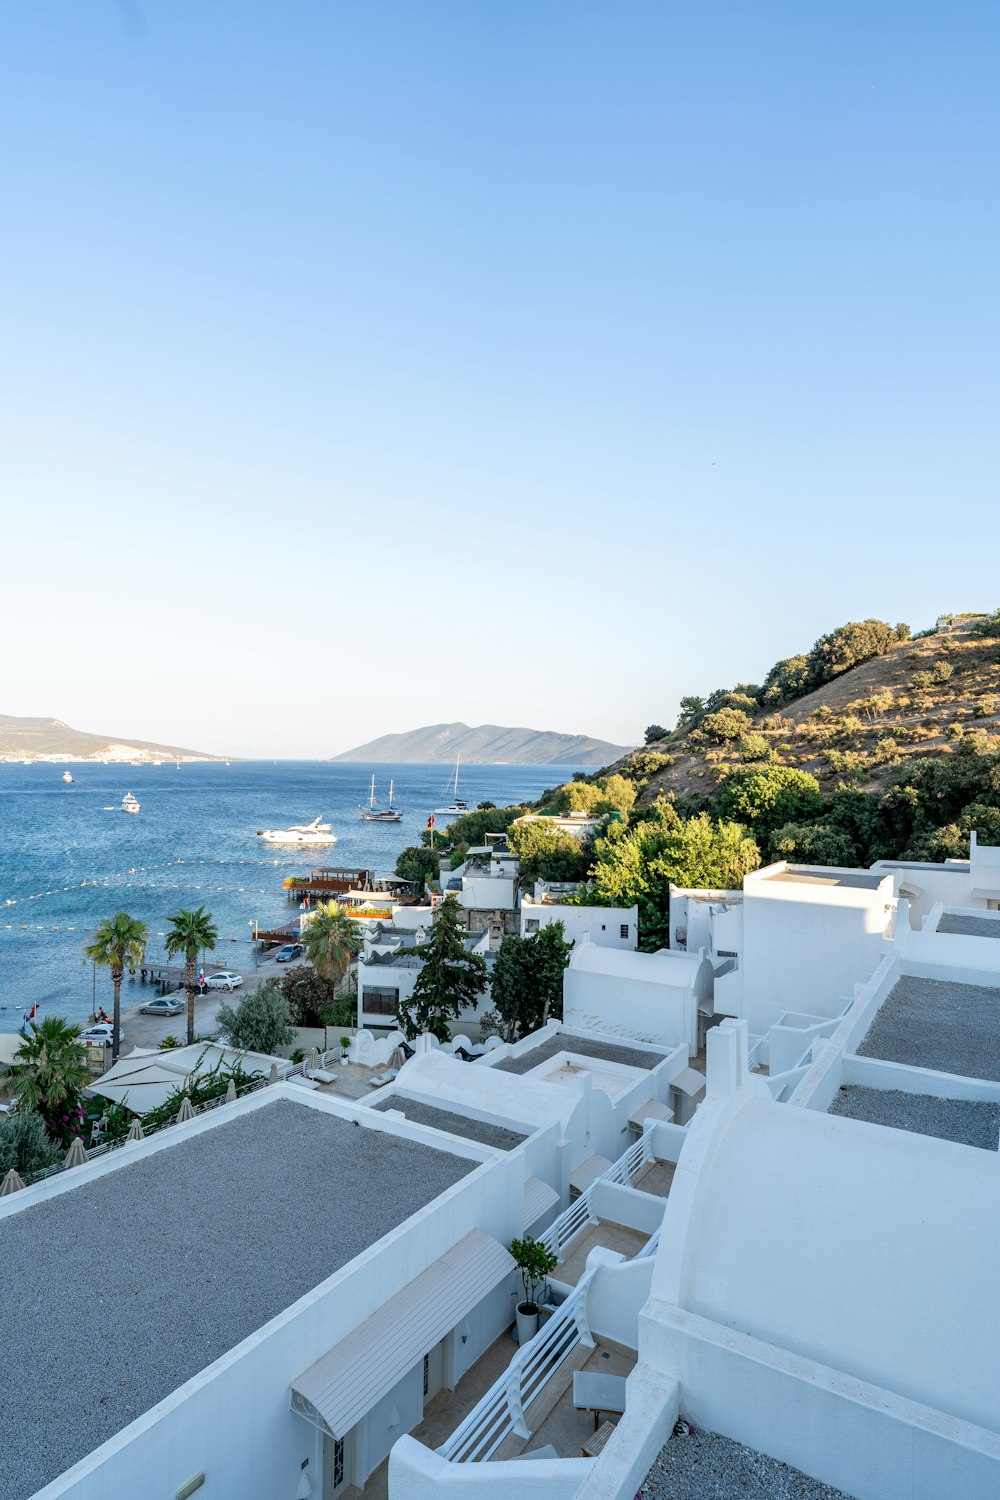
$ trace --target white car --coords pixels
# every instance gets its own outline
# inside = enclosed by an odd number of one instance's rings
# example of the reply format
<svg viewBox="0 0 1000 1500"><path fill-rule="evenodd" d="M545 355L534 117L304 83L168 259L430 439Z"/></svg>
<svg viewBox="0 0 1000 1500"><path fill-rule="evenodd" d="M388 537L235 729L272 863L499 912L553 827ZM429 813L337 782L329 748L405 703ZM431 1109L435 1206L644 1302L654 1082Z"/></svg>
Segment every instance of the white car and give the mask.
<svg viewBox="0 0 1000 1500"><path fill-rule="evenodd" d="M243 975L229 971L220 971L205 978L205 989L233 991L244 984Z"/></svg>
<svg viewBox="0 0 1000 1500"><path fill-rule="evenodd" d="M113 1023L96 1023L79 1034L79 1040L86 1042L102 1042L109 1046L113 1040ZM124 1029L119 1026L119 1042L124 1038Z"/></svg>

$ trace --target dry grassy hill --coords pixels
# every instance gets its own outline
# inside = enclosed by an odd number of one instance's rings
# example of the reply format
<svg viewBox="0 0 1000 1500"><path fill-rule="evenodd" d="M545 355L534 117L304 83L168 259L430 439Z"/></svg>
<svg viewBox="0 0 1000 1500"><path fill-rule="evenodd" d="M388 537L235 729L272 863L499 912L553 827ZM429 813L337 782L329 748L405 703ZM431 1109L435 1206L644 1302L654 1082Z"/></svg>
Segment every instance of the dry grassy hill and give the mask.
<svg viewBox="0 0 1000 1500"><path fill-rule="evenodd" d="M812 773L826 792L844 784L877 791L900 764L929 757L950 757L970 735L978 751L1000 748L1000 641L979 635L966 624L933 635L892 645L886 653L851 669L774 713L759 709L751 714L752 734L724 743L702 742L701 732L677 731L618 762L613 769L626 771L649 751L669 754L672 764L652 773L639 798L644 803L665 792L696 798L711 796L718 778L730 767L770 760Z"/></svg>

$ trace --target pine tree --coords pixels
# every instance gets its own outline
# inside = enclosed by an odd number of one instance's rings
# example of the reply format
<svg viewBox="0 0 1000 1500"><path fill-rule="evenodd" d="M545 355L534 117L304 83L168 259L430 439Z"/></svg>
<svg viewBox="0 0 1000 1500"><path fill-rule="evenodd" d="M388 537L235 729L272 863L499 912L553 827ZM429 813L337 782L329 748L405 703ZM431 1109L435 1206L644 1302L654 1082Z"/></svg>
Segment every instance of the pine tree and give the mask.
<svg viewBox="0 0 1000 1500"><path fill-rule="evenodd" d="M398 1005L397 1018L404 1033L410 1040L424 1032L430 1032L443 1042L450 1039L449 1020L456 1019L466 1007L476 1007L487 983L487 967L482 955L468 953L464 943L467 933L462 921L462 912L456 897L448 896L438 909L428 941L417 950L424 961L410 997Z"/></svg>

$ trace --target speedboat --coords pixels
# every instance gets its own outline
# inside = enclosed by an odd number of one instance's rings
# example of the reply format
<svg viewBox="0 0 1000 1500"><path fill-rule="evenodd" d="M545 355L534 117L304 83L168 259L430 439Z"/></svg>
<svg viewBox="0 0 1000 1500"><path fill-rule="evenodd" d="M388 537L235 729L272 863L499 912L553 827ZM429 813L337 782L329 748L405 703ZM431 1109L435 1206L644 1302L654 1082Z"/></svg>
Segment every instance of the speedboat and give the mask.
<svg viewBox="0 0 1000 1500"><path fill-rule="evenodd" d="M402 811L393 806L394 783L390 781L388 808L382 809L377 808L375 798L375 778L373 774L369 803L367 807L363 806L359 807L359 816L366 821L385 823L399 823L402 819Z"/></svg>
<svg viewBox="0 0 1000 1500"><path fill-rule="evenodd" d="M74 782L74 777L68 770L64 771L62 779L64 783L71 784Z"/></svg>
<svg viewBox="0 0 1000 1500"><path fill-rule="evenodd" d="M126 813L131 814L139 814L141 810L141 805L131 792L127 792L123 798L121 805L121 810Z"/></svg>
<svg viewBox="0 0 1000 1500"><path fill-rule="evenodd" d="M330 823L323 823L318 815L311 823L291 826L285 829L258 830L257 836L272 844L295 845L327 846L337 842Z"/></svg>

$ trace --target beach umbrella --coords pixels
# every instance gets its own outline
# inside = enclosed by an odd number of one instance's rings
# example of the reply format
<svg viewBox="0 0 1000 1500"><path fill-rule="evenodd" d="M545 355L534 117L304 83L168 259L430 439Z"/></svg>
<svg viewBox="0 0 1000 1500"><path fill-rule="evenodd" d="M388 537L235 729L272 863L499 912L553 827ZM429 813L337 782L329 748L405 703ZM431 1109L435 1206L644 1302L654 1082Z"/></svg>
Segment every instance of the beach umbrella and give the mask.
<svg viewBox="0 0 1000 1500"><path fill-rule="evenodd" d="M188 1096L184 1096L177 1117L177 1123L182 1123L190 1120L194 1118L194 1111Z"/></svg>
<svg viewBox="0 0 1000 1500"><path fill-rule="evenodd" d="M268 1081L269 1084L277 1084L279 1079L277 1062L272 1062L269 1072Z"/></svg>
<svg viewBox="0 0 1000 1500"><path fill-rule="evenodd" d="M0 1198L7 1196L19 1190L23 1189L25 1185L15 1168L11 1168L6 1175L0 1185Z"/></svg>
<svg viewBox="0 0 1000 1500"><path fill-rule="evenodd" d="M389 1067L399 1070L404 1066L406 1059L401 1046L397 1046L392 1053L389 1060Z"/></svg>
<svg viewBox="0 0 1000 1500"><path fill-rule="evenodd" d="M132 1122L126 1140L133 1142L143 1141L144 1135L140 1119L137 1116Z"/></svg>
<svg viewBox="0 0 1000 1500"><path fill-rule="evenodd" d="M319 1068L319 1053L314 1046L309 1052L306 1064L307 1071L311 1073Z"/></svg>
<svg viewBox="0 0 1000 1500"><path fill-rule="evenodd" d="M235 1102L237 1098L237 1092L234 1079L230 1078L227 1088L225 1097L227 1103Z"/></svg>
<svg viewBox="0 0 1000 1500"><path fill-rule="evenodd" d="M81 1138L77 1136L73 1140L64 1160L65 1167L73 1167L85 1164L87 1159Z"/></svg>

